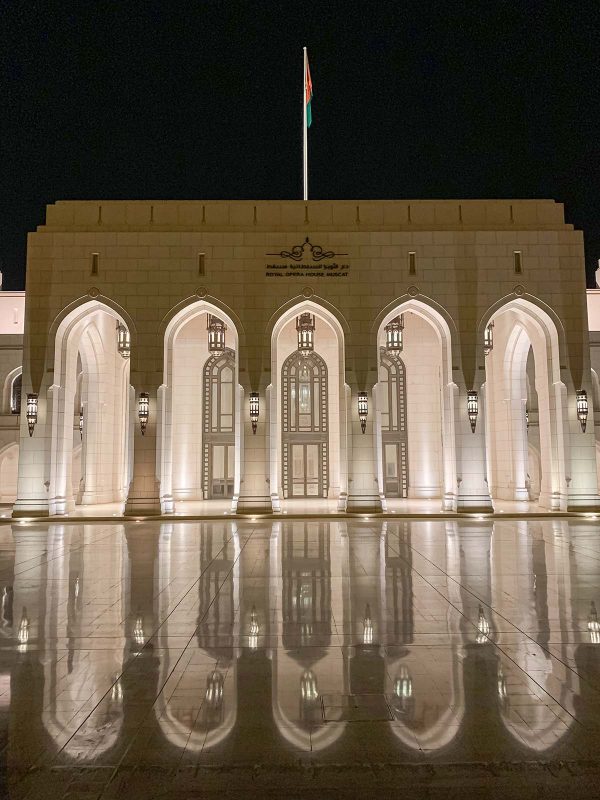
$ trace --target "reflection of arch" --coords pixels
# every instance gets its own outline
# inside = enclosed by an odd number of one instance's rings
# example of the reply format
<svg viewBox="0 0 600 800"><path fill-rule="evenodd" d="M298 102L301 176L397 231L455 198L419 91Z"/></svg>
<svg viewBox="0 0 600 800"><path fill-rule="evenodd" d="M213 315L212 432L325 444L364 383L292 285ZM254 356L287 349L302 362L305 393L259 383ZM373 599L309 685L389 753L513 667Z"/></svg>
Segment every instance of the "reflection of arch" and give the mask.
<svg viewBox="0 0 600 800"><path fill-rule="evenodd" d="M381 348L385 346L385 326L397 316L414 314L416 318L425 322L433 332L438 344L439 372L439 408L441 432L441 462L443 505L446 510L455 510L457 503L457 485L456 448L454 424L454 405L457 388L453 380L452 363L452 352L458 348L452 337L450 323L443 311L435 307L433 303L415 298L408 298L389 305L377 317L378 326L376 343L378 356ZM382 503L385 503L383 466L381 404L379 397L381 390L378 384L374 391L374 400L376 415L376 427L377 475ZM423 487L421 496L432 496L431 492L436 490ZM428 467L428 474L433 476L435 472L434 467ZM407 376L409 383L408 393L410 398L410 372ZM433 444L424 449L429 453ZM440 446L436 435L435 447ZM437 398L432 397L431 402L437 402ZM410 427L407 435L412 436ZM413 427L416 420L410 420ZM430 480L429 484L434 484L435 480Z"/></svg>
<svg viewBox="0 0 600 800"><path fill-rule="evenodd" d="M164 331L164 381L158 392L159 448L161 505L163 513L174 513L176 499L195 499L207 489L206 461L201 462L202 439L218 436L216 431L203 431L197 399L203 388L203 368L212 355L208 350L206 329L200 337L200 328L194 334L194 326L201 326L200 317L213 314L226 324L229 357L233 362L233 399L232 418L234 449L232 510L236 509L240 491L241 472L241 418L242 392L238 377L239 332L231 311L212 301L202 300L177 305L163 321ZM177 359L182 359L186 336L188 341L190 365L181 365ZM185 465L194 464L183 477L177 473L177 462L181 468L178 472L185 472ZM183 402L193 388L195 403ZM174 437L175 415L182 435ZM175 457L182 447L185 451L185 459ZM210 362L219 369L219 360ZM188 384L184 384L181 377L184 373ZM225 369L232 367L222 364ZM188 435L191 430L195 436Z"/></svg>
<svg viewBox="0 0 600 800"><path fill-rule="evenodd" d="M561 379L559 333L554 321L545 310L522 298L518 298L498 307L488 321L494 321L494 347L486 358L486 398L488 411L486 422L489 440L490 488L494 499L517 500L528 500L527 478L528 466L528 448L525 409L527 398L527 365L529 353L533 350L533 363L538 404L541 481L539 502L542 507L565 510L567 501L565 436L566 388Z"/></svg>
<svg viewBox="0 0 600 800"><path fill-rule="evenodd" d="M74 408L77 385L77 364L79 355L87 383L86 420L84 434L84 452L82 460L85 465L83 503L100 503L124 500L127 489L127 414L129 375L129 360L118 356L115 321L123 323L124 319L110 306L95 299L77 306L61 318L56 327L54 347L54 384L48 392L48 418L51 434L49 504L50 514L64 514L73 507L72 492L72 454L74 442L74 414L80 412Z"/></svg>
<svg viewBox="0 0 600 800"><path fill-rule="evenodd" d="M169 743L188 753L196 753L217 746L231 734L237 721L237 664L239 649L233 646L239 635L237 611L240 603L240 577L241 547L236 523L205 526L195 523L161 525L160 583L165 587L159 596L159 616L165 619L158 632L160 647L165 649L165 657L161 659L160 684L166 684L175 666L169 654L175 652L169 638L169 619L173 604L180 596L178 576L189 574L189 544L194 541L200 556L200 567L204 582L198 585L199 602L198 610L209 608L212 616L204 626L204 615L193 640L188 646L192 658L201 667L206 665L206 677L198 687L198 669L186 669L181 677L177 674L178 690L185 691L189 686L189 693L198 698L196 703L178 704L175 694L171 703L170 695L162 691L154 707L159 727ZM213 604L215 585L222 588L225 575L231 585ZM214 669L215 657L221 662L220 668ZM230 646L223 647L224 638ZM202 605L207 596L211 601ZM225 608L218 607L224 600Z"/></svg>
<svg viewBox="0 0 600 800"><path fill-rule="evenodd" d="M327 366L328 468L327 482L329 487L327 495L338 499L338 508L345 509L347 494L346 439L342 433L346 428L346 398L347 388L344 382L344 329L338 318L325 306L311 300L304 300L303 302L284 306L285 310L276 322L270 321L271 333L271 375L275 377L268 391L270 415L270 486L273 509L280 510L280 501L283 494L282 478L284 449L283 442L283 399L282 370L284 362L290 355L297 355L297 336L295 326L296 317L303 313L309 313L315 317L315 348Z"/></svg>
<svg viewBox="0 0 600 800"><path fill-rule="evenodd" d="M0 503L12 503L16 500L19 456L19 445L16 443L10 443L0 450Z"/></svg>

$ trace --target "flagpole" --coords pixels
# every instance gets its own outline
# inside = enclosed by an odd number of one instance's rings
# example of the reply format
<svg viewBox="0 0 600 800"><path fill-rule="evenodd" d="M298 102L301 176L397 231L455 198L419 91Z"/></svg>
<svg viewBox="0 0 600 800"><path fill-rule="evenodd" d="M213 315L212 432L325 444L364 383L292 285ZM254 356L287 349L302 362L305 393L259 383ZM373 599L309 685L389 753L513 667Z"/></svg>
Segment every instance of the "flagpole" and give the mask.
<svg viewBox="0 0 600 800"><path fill-rule="evenodd" d="M307 62L307 50L305 46L303 49L303 197L304 201L308 201L308 148L307 125L307 113L306 90Z"/></svg>

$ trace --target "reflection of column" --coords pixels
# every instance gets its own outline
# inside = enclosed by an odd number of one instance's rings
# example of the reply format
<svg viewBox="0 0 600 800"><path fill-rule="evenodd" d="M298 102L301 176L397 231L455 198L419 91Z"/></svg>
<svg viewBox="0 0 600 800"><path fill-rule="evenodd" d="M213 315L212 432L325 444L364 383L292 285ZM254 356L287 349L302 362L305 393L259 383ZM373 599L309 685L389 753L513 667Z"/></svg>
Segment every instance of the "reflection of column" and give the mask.
<svg viewBox="0 0 600 800"><path fill-rule="evenodd" d="M134 432L133 459L133 473L128 495L125 512L129 514L151 515L160 513L159 485L156 474L157 456L158 407L157 402L157 388L145 386L140 375L132 376L132 382L136 388L136 395L135 402L130 410ZM139 394L143 391L150 393L148 423L144 435L142 435L138 414L138 406Z"/></svg>

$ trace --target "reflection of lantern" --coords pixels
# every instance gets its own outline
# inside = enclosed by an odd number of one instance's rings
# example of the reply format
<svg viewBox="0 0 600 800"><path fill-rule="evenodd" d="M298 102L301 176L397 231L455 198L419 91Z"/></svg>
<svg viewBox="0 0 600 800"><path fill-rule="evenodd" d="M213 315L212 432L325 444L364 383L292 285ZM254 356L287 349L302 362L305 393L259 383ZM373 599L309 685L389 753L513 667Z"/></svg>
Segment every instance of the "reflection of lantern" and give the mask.
<svg viewBox="0 0 600 800"><path fill-rule="evenodd" d="M80 407L79 418L79 429L80 435L81 441L83 437L84 421L84 414L83 407Z"/></svg>
<svg viewBox="0 0 600 800"><path fill-rule="evenodd" d="M582 389L577 391L576 397L577 407L577 417L580 423L582 432L586 432L586 427L588 415L588 405L587 392Z"/></svg>
<svg viewBox="0 0 600 800"><path fill-rule="evenodd" d="M149 394L144 392L139 394L138 405L138 414L142 436L146 434L145 433L149 418Z"/></svg>
<svg viewBox="0 0 600 800"><path fill-rule="evenodd" d="M131 346L130 341L130 335L129 331L125 325L121 323L117 323L117 345L119 354L124 358L129 358Z"/></svg>
<svg viewBox="0 0 600 800"><path fill-rule="evenodd" d="M508 700L507 686L507 682L500 664L498 668L497 681L497 686L498 696L500 700L504 703Z"/></svg>
<svg viewBox="0 0 600 800"><path fill-rule="evenodd" d="M479 613L477 629L476 642L478 644L483 644L489 641L490 626L485 616L484 611L482 606L480 604L479 609Z"/></svg>
<svg viewBox="0 0 600 800"><path fill-rule="evenodd" d="M144 645L145 640L145 636L143 626L143 621L141 616L138 616L136 619L133 631L133 637L136 645L140 647Z"/></svg>
<svg viewBox="0 0 600 800"><path fill-rule="evenodd" d="M206 702L214 709L221 705L223 698L224 679L222 673L215 669L207 678L207 685L205 695Z"/></svg>
<svg viewBox="0 0 600 800"><path fill-rule="evenodd" d="M413 692L412 681L410 674L406 665L401 665L399 675L396 679L394 685L394 693L401 702L402 704L406 704L412 697Z"/></svg>
<svg viewBox="0 0 600 800"><path fill-rule="evenodd" d="M253 434L256 434L260 410L259 398L259 394L255 392L250 393L249 404L250 419L252 426L252 430Z"/></svg>
<svg viewBox="0 0 600 800"><path fill-rule="evenodd" d="M29 434L30 438L33 434L34 428L37 422L38 414L38 394L27 394L26 412Z"/></svg>
<svg viewBox="0 0 600 800"><path fill-rule="evenodd" d="M225 336L226 326L222 320L211 314L208 314L207 326L208 334L208 348L210 352L217 352L225 350Z"/></svg>
<svg viewBox="0 0 600 800"><path fill-rule="evenodd" d="M257 649L258 645L258 637L260 629L257 613L254 605L253 605L250 617L249 644L250 649Z"/></svg>
<svg viewBox="0 0 600 800"><path fill-rule="evenodd" d="M401 352L403 348L403 334L404 324L403 315L399 315L393 319L385 326L386 338L386 349L388 353Z"/></svg>
<svg viewBox="0 0 600 800"><path fill-rule="evenodd" d="M590 641L594 644L600 644L600 622L599 622L596 608L594 600L591 603L587 626L590 634Z"/></svg>
<svg viewBox="0 0 600 800"><path fill-rule="evenodd" d="M316 677L312 671L309 669L303 672L300 680L301 692L301 697L304 702L314 702L318 697L318 691Z"/></svg>
<svg viewBox="0 0 600 800"><path fill-rule="evenodd" d="M365 645L369 645L373 643L373 622L372 624L370 605L367 603L365 611L365 617L363 623L363 642Z"/></svg>
<svg viewBox="0 0 600 800"><path fill-rule="evenodd" d="M314 343L315 317L309 313L302 313L296 320L296 324L298 343L298 351L303 354L307 354L313 351Z"/></svg>
<svg viewBox="0 0 600 800"><path fill-rule="evenodd" d="M493 347L493 331L494 323L492 320L486 327L484 333L484 355L487 356L492 351Z"/></svg>
<svg viewBox="0 0 600 800"><path fill-rule="evenodd" d="M19 650L24 650L28 642L29 636L29 620L27 615L27 611L26 607L23 607L21 620L20 621L17 637L19 645Z"/></svg>
<svg viewBox="0 0 600 800"><path fill-rule="evenodd" d="M358 392L358 414L361 426L361 430L363 434L365 433L368 414L368 396L366 392Z"/></svg>
<svg viewBox="0 0 600 800"><path fill-rule="evenodd" d="M468 416L471 427L472 432L474 433L476 428L476 424L478 415L478 393L475 391L467 391L467 408Z"/></svg>

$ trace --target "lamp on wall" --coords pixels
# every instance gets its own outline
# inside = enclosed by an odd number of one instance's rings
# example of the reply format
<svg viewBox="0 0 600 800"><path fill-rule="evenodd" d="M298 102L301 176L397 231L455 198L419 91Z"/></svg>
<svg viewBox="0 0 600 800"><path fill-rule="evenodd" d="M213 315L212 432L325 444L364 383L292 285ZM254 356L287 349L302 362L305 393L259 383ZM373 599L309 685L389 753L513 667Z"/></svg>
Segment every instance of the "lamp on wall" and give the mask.
<svg viewBox="0 0 600 800"><path fill-rule="evenodd" d="M577 417L580 423L582 432L586 431L587 420L588 416L588 403L587 392L582 389L578 390L576 395L577 411Z"/></svg>
<svg viewBox="0 0 600 800"><path fill-rule="evenodd" d="M208 348L210 352L219 352L225 350L225 336L226 326L224 322L217 317L211 314L208 314L207 324L208 336Z"/></svg>
<svg viewBox="0 0 600 800"><path fill-rule="evenodd" d="M141 392L138 399L138 416L142 435L145 435L145 433L149 418L149 394L145 392Z"/></svg>
<svg viewBox="0 0 600 800"><path fill-rule="evenodd" d="M259 395L257 392L251 392L249 399L249 405L250 419L252 426L252 430L253 434L256 434L260 410Z"/></svg>
<svg viewBox="0 0 600 800"><path fill-rule="evenodd" d="M393 319L385 326L386 338L386 350L388 353L399 352L403 351L403 334L404 324L403 313Z"/></svg>
<svg viewBox="0 0 600 800"><path fill-rule="evenodd" d="M476 429L476 425L478 414L478 393L475 391L467 391L467 411L469 420L471 427L472 433L474 433Z"/></svg>
<svg viewBox="0 0 600 800"><path fill-rule="evenodd" d="M37 422L38 416L38 394L27 394L26 416L28 425L29 434L30 438L33 434L34 428Z"/></svg>
<svg viewBox="0 0 600 800"><path fill-rule="evenodd" d="M83 406L80 407L79 418L79 429L80 435L81 441L83 437L84 421L84 415Z"/></svg>
<svg viewBox="0 0 600 800"><path fill-rule="evenodd" d="M129 358L131 346L130 333L126 326L122 323L117 323L117 346L119 354L124 358Z"/></svg>
<svg viewBox="0 0 600 800"><path fill-rule="evenodd" d="M298 351L302 354L308 354L313 351L314 347L315 316L307 312L299 315L296 319L296 325L298 344Z"/></svg>
<svg viewBox="0 0 600 800"><path fill-rule="evenodd" d="M529 411L528 406L529 405L525 404L525 413L526 429L528 432L529 428Z"/></svg>
<svg viewBox="0 0 600 800"><path fill-rule="evenodd" d="M486 327L484 333L484 355L487 356L492 351L493 347L493 333L494 323L492 320Z"/></svg>
<svg viewBox="0 0 600 800"><path fill-rule="evenodd" d="M368 397L367 392L358 392L358 414L361 426L361 430L364 435L366 429L366 425L368 414Z"/></svg>

